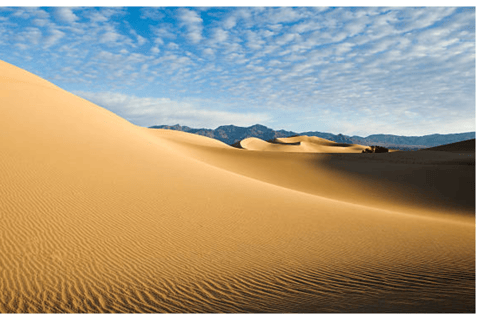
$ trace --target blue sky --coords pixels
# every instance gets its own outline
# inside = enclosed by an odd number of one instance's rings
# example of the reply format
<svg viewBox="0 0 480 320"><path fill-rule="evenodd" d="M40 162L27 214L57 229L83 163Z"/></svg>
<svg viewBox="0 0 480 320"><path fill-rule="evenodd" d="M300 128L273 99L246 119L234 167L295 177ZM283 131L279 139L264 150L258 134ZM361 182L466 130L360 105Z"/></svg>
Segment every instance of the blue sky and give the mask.
<svg viewBox="0 0 480 320"><path fill-rule="evenodd" d="M181 7L155 8L108 7L66 8L1 7L0 12L0 59L30 71L139 125L175 124L211 128L228 124L246 126L260 123L273 128L297 131L319 131L363 136L378 133L413 135L475 131L475 8L447 7L407 8L368 7L364 8L264 7L218 8Z"/></svg>

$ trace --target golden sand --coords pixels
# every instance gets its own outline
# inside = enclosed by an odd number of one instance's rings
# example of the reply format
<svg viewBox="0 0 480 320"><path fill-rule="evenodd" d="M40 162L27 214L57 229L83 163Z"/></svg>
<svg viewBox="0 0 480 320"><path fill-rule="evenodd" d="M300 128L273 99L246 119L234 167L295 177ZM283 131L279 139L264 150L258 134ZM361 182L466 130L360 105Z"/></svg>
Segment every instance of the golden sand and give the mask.
<svg viewBox="0 0 480 320"><path fill-rule="evenodd" d="M288 152L315 153L361 153L367 146L352 144L341 144L317 137L303 136L294 136L296 137L282 138L277 138L270 142L267 142L257 138L248 138L240 141L240 146L241 148L253 151L265 151Z"/></svg>
<svg viewBox="0 0 480 320"><path fill-rule="evenodd" d="M30 73L0 61L0 234L0 312L475 312L475 243L474 152L461 154L441 151L400 152L383 154L357 154L362 146L339 146L326 140L306 137L280 139L271 145L253 138L241 144L246 150L233 148L213 139L181 132L141 128Z"/></svg>

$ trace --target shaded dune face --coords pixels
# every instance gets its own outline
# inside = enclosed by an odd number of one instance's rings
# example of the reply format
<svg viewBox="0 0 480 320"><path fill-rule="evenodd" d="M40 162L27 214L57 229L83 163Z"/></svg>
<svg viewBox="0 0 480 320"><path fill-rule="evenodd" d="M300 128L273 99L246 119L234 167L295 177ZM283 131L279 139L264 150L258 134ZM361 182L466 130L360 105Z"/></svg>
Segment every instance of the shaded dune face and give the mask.
<svg viewBox="0 0 480 320"><path fill-rule="evenodd" d="M445 172L458 172L463 182L472 185L474 165L462 158L450 158L437 151L434 157L431 152L362 155L249 151L233 148L213 139L175 131L140 128L95 105L9 64L0 61L0 129L0 293L0 312L475 312L475 246L474 201L447 188L442 177L454 178ZM439 177L426 183L405 177L403 182L391 184L390 188L400 193L381 194L381 184L387 184L401 164L407 166L409 161L421 163L417 169L437 172ZM451 199L441 208L416 205L424 196L418 192L415 201L397 200L415 188L438 191ZM370 163L383 170L384 175L371 174ZM442 203L438 194L429 198ZM391 199L378 205L375 199ZM464 197L471 203L463 208Z"/></svg>
<svg viewBox="0 0 480 320"><path fill-rule="evenodd" d="M449 144L441 146L429 148L424 150L437 151L453 152L464 153L475 153L475 139L470 139L472 140L468 140Z"/></svg>

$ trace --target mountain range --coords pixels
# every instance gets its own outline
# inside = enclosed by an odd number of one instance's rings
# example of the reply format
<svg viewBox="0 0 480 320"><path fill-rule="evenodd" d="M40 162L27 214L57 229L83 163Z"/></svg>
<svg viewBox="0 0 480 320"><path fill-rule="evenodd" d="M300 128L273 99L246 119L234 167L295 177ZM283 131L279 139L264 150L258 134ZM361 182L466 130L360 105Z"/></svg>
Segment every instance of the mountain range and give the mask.
<svg viewBox="0 0 480 320"><path fill-rule="evenodd" d="M172 126L166 125L158 125L149 127L156 129L167 129L188 132L216 139L230 145L234 145L245 138L254 137L267 141L277 138L283 138L298 135L314 136L341 143L368 145L377 145L393 149L406 150L417 150L471 139L475 139L475 132L471 132L452 134L435 134L420 136L402 136L386 134L376 134L365 137L344 135L313 131L303 132L299 133L291 131L279 130L275 130L259 124L248 127L242 127L231 125L220 126L215 129L207 129L203 128L199 129L182 126L177 124Z"/></svg>

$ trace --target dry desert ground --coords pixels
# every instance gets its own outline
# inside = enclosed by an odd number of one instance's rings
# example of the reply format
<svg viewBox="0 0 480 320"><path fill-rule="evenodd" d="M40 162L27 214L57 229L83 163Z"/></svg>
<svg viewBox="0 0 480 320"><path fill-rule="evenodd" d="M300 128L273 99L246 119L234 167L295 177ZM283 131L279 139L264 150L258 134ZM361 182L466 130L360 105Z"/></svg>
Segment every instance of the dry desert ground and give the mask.
<svg viewBox="0 0 480 320"><path fill-rule="evenodd" d="M475 149L472 143L420 151L361 154L365 146L343 145L315 137L293 137L271 142L250 138L239 143L244 149L231 147L217 140L181 132L139 127L22 69L0 60L0 313L183 312L276 312L475 312Z"/></svg>

